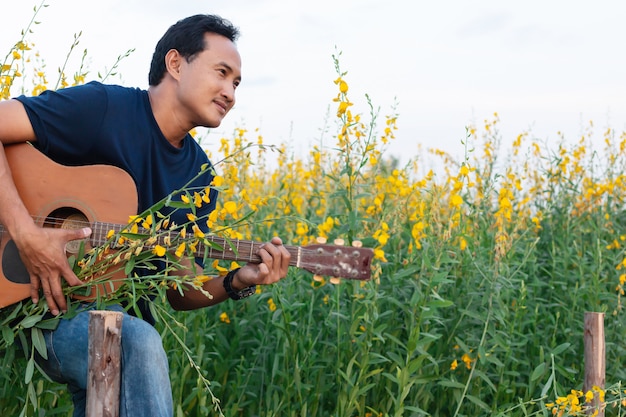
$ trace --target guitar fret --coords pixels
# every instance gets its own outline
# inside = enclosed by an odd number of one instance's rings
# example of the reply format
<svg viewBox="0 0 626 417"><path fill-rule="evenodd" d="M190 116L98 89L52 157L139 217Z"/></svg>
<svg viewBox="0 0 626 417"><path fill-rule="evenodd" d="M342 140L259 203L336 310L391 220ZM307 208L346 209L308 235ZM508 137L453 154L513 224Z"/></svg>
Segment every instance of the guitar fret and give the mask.
<svg viewBox="0 0 626 417"><path fill-rule="evenodd" d="M300 247L298 247L297 250L296 267L300 268L301 257L302 253L301 252L302 248Z"/></svg>

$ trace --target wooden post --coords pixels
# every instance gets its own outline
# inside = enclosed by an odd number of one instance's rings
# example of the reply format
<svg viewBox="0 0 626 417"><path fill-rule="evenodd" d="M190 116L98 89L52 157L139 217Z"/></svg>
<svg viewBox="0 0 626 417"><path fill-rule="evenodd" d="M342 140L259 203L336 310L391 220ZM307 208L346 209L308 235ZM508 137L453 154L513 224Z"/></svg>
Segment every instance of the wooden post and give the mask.
<svg viewBox="0 0 626 417"><path fill-rule="evenodd" d="M89 322L89 339L88 350L89 354L86 417L119 417L120 370L121 366L121 341L122 313L113 311L91 311Z"/></svg>
<svg viewBox="0 0 626 417"><path fill-rule="evenodd" d="M586 312L584 315L584 381L583 390L585 393L593 389L594 385L604 390L605 382L605 351L604 318L604 313L598 313ZM588 414L592 414L597 411L596 417L604 417L604 404L600 402L597 391L593 391L594 398Z"/></svg>

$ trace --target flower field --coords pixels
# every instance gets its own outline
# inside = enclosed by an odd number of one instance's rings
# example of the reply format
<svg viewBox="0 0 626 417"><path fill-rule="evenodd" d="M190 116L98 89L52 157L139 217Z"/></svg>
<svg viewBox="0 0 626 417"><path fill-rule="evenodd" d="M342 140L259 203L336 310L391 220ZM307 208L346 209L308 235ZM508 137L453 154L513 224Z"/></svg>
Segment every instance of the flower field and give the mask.
<svg viewBox="0 0 626 417"><path fill-rule="evenodd" d="M527 416L584 415L594 398L604 402L606 415L626 416L625 368L626 352L623 297L626 284L626 133L595 127L591 121L578 138L555 137L545 142L524 131L514 138L500 136L498 114L490 115L482 124L467 127L462 160L433 148L401 165L384 151L402 124L401 108L379 112L367 98L350 97L349 76L340 66L340 55L335 55L336 97L328 97L333 107L333 128L304 155L293 154L288 143L274 144L260 132L240 129L207 149L219 175L220 199L211 228L230 239L267 240L276 234L289 244L305 246L320 239L348 246L356 242L375 250L371 281L336 280L293 268L288 278L241 302L228 301L210 309L174 314L163 305L158 323L169 357L176 416L425 416ZM13 342L12 318L0 314L3 342L0 358L0 415L71 415L71 401L64 389L32 370L26 379L28 358ZM48 88L63 88L70 78L62 74L60 85L50 83L28 58L30 47L25 37L8 53L0 69L0 98L9 99L20 82L34 95ZM583 313L605 312L606 356L606 386L583 391ZM222 261L213 265L207 275L233 267ZM353 113L354 101L370 107L370 113ZM72 80L81 84L85 78L80 68ZM442 168L436 171L425 170L433 160Z"/></svg>

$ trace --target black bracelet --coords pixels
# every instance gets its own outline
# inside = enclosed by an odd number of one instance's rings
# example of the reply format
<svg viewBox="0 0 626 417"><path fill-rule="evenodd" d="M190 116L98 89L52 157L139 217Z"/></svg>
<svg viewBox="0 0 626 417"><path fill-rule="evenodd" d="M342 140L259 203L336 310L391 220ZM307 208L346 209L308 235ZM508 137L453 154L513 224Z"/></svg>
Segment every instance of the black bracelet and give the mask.
<svg viewBox="0 0 626 417"><path fill-rule="evenodd" d="M239 300L248 297L252 295L256 292L256 285L251 286L243 289L239 291L234 290L232 286L232 281L235 275L240 268L237 268L230 271L226 275L223 280L223 285L226 292L231 299L235 300Z"/></svg>

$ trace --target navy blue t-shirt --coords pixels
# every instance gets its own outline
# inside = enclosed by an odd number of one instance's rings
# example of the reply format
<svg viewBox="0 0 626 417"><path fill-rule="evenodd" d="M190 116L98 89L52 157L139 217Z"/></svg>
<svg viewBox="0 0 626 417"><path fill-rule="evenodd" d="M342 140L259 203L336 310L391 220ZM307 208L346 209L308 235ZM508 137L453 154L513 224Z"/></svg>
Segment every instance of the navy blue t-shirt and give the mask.
<svg viewBox="0 0 626 417"><path fill-rule="evenodd" d="M163 135L153 115L147 91L138 89L91 82L85 85L54 91L47 91L36 97L21 96L17 98L24 105L37 139L35 146L54 161L67 166L102 164L117 166L130 174L136 184L138 196L138 213L142 212L174 191L181 188L199 173L203 164L210 163L206 154L199 145L189 134L184 138L182 148L173 147ZM197 210L197 217L207 216L215 207L218 192L212 189L209 202ZM191 185L202 189L209 185L213 178L209 170ZM178 211L172 215L172 220L178 224L187 223L185 212ZM204 221L197 225L203 227Z"/></svg>

